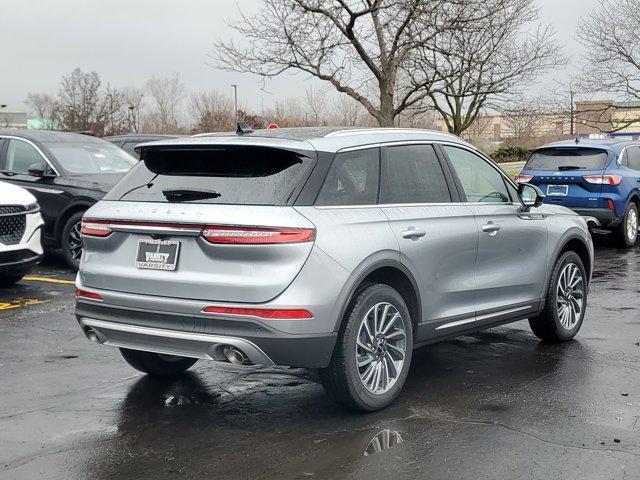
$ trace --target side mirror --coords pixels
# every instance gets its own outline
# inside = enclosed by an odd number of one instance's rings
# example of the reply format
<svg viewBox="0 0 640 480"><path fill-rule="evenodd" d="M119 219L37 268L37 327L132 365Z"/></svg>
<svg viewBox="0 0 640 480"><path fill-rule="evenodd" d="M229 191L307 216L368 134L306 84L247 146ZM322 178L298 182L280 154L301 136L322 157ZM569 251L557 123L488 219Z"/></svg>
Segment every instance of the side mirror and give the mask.
<svg viewBox="0 0 640 480"><path fill-rule="evenodd" d="M537 186L525 183L518 183L518 193L520 198L523 205L527 210L531 208L539 207L543 203L545 196L544 194Z"/></svg>
<svg viewBox="0 0 640 480"><path fill-rule="evenodd" d="M31 165L30 165L27 171L29 175L37 177L44 177L45 175L46 168L45 164L39 163L35 163Z"/></svg>

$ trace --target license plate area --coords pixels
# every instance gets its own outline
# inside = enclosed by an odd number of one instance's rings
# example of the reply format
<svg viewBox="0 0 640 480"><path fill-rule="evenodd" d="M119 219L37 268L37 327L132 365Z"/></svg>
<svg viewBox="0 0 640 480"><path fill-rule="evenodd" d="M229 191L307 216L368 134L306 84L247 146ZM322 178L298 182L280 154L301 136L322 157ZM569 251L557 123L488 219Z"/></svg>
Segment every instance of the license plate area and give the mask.
<svg viewBox="0 0 640 480"><path fill-rule="evenodd" d="M136 268L173 271L176 268L180 245L180 241L154 240L139 240L138 243L136 258Z"/></svg>
<svg viewBox="0 0 640 480"><path fill-rule="evenodd" d="M547 195L550 196L567 196L569 186L567 185L548 185L547 188Z"/></svg>

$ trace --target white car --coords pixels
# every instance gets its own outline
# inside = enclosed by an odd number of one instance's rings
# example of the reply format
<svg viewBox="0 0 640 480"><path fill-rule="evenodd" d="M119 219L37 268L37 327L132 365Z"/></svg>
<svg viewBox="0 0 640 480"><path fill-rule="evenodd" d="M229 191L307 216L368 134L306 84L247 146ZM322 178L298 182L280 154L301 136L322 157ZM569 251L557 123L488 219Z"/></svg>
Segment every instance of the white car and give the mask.
<svg viewBox="0 0 640 480"><path fill-rule="evenodd" d="M40 261L43 255L43 249L41 243L41 233L43 221L36 198L25 189L5 182L0 182L0 286L10 285L18 281L35 265Z"/></svg>

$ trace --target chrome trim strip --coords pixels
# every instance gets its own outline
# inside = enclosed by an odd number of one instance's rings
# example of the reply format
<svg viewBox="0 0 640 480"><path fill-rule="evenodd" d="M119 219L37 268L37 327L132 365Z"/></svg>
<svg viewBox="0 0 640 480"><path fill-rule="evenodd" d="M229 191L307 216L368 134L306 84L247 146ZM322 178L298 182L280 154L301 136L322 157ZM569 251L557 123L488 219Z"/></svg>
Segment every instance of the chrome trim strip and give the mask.
<svg viewBox="0 0 640 480"><path fill-rule="evenodd" d="M470 318L456 321L448 323L438 326L435 330L442 330L459 326L480 321L488 319L495 317L532 309L534 306L529 305L501 311L483 315L477 316Z"/></svg>
<svg viewBox="0 0 640 480"><path fill-rule="evenodd" d="M258 347L250 341L241 338L188 332L184 332L123 324L87 318L82 318L79 323L84 327L90 327L96 329L100 342L106 345L127 348L139 348L143 347L149 351L160 353L211 359L212 360L225 361L220 348L226 345L231 345L243 351L254 365L274 365L273 361ZM162 345L162 339L185 341L184 348L166 347ZM130 341L109 338L109 332L118 332L134 336ZM135 336L142 336L147 338L143 346L135 342ZM149 340L154 338L158 339L158 345L149 344ZM200 348L189 348L189 342L195 342Z"/></svg>
<svg viewBox="0 0 640 480"><path fill-rule="evenodd" d="M164 234L178 236L190 236L194 237L198 236L202 233L203 229L184 227L186 228L173 227L136 225L116 224L118 223L111 224L110 222L109 226L113 232L139 233L156 234Z"/></svg>
<svg viewBox="0 0 640 480"><path fill-rule="evenodd" d="M345 209L368 208L394 208L417 207L435 207L458 206L494 206L498 205L507 206L512 206L519 205L513 202L500 203L490 202L483 203L481 202L447 202L445 203L421 203L399 204L388 204L366 205L352 205L330 206L313 206L313 208L324 210L329 209Z"/></svg>
<svg viewBox="0 0 640 480"><path fill-rule="evenodd" d="M47 157L37 145L31 141L27 139L21 137L9 135L0 135L0 138L11 139L22 141L29 144L37 150L37 151L42 157L45 162L54 172L58 176L60 176L59 172L55 168L48 159ZM19 174L24 174L23 172Z"/></svg>

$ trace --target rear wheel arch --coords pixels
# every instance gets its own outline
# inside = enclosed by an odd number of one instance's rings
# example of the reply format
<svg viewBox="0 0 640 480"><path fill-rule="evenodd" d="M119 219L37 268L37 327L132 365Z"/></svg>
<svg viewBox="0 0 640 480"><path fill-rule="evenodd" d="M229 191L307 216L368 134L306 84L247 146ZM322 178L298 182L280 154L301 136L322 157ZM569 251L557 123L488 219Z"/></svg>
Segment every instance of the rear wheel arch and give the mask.
<svg viewBox="0 0 640 480"><path fill-rule="evenodd" d="M93 204L84 202L82 203L77 203L70 205L64 209L58 217L56 221L54 232L55 238L56 243L61 247L62 236L62 232L69 218L76 213L89 209Z"/></svg>
<svg viewBox="0 0 640 480"><path fill-rule="evenodd" d="M377 283L387 285L396 290L403 297L411 316L412 324L414 332L421 319L422 306L417 282L414 277L408 269L398 261L390 260L374 262L357 276L356 280L352 284L340 310L336 326L336 331L339 331L344 322L344 318L349 306L358 292L369 285Z"/></svg>

